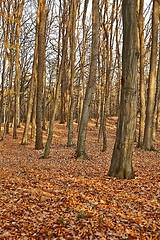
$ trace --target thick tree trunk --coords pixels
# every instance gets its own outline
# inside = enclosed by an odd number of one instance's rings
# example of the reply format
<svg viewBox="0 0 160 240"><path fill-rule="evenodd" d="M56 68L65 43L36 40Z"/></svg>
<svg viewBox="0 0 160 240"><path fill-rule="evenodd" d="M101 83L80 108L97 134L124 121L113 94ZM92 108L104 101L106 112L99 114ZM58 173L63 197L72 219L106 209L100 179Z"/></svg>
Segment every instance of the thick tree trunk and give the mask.
<svg viewBox="0 0 160 240"><path fill-rule="evenodd" d="M136 121L137 105L137 43L137 20L136 15L137 5L137 1L129 0L123 0L122 8L123 22L123 41L122 64L122 86L121 97L120 110L117 129L116 140L112 156L110 169L109 170L108 175L114 177L124 179L130 179L134 178L134 174L132 164L132 158L133 146L135 138Z"/></svg>

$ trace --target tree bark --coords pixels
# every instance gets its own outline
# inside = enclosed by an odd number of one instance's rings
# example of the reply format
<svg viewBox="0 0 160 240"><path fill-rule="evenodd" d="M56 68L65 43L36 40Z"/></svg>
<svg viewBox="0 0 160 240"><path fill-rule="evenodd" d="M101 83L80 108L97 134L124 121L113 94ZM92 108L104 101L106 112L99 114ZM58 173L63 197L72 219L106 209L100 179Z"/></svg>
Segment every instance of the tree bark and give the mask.
<svg viewBox="0 0 160 240"><path fill-rule="evenodd" d="M99 43L98 45L99 23L99 0L93 0L92 3L92 44L91 61L89 77L89 79L87 87L84 101L83 106L82 115L79 128L78 137L77 148L76 153L77 157L80 157L85 158L86 154L86 149L85 151L86 145L86 138L87 128L90 110L91 103L94 86L96 82L97 63L98 57L98 49Z"/></svg>
<svg viewBox="0 0 160 240"><path fill-rule="evenodd" d="M85 90L84 92L85 73L85 60L86 42L87 35L86 26L86 17L88 6L88 4L89 0L85 0L84 3L84 8L82 22L83 33L82 42L82 48L80 52L81 57L80 58L80 74L78 90L79 92L78 97L78 101L77 105L78 111L77 117L78 127L79 129L80 120L82 115L83 103L84 97L85 93L84 95Z"/></svg>
<svg viewBox="0 0 160 240"><path fill-rule="evenodd" d="M43 136L42 130L43 110L43 86L44 80L45 66L46 58L45 60L46 42L45 36L46 32L46 0L39 0L39 9L40 13L39 20L38 41L38 58L37 77L37 96L36 115L36 138L35 149L43 149Z"/></svg>
<svg viewBox="0 0 160 240"><path fill-rule="evenodd" d="M34 107L33 103L34 99L34 95L36 86L37 78L37 62L38 44L38 37L39 19L39 8L37 12L36 23L36 33L35 40L34 57L32 71L31 82L30 87L30 91L28 105L26 120L25 126L23 134L23 137L21 143L22 145L26 145L28 142L28 137L29 127L31 119L32 109Z"/></svg>
<svg viewBox="0 0 160 240"><path fill-rule="evenodd" d="M17 8L17 11L15 13L15 17L14 15L16 22L16 54L15 59L16 57L15 64L15 72L16 72L14 84L15 96L14 114L14 121L13 134L13 138L16 139L17 137L17 128L20 124L20 76L19 72L20 72L19 66L20 50L20 23L22 15L24 3L24 0L21 1L23 2L18 1L18 2L15 7Z"/></svg>
<svg viewBox="0 0 160 240"><path fill-rule="evenodd" d="M70 78L70 100L69 113L68 130L68 139L67 146L70 147L74 144L73 141L73 129L74 111L74 86L75 68L75 38L76 20L76 16L77 8L76 4L77 4L75 0L73 0L71 4L71 8L70 12L71 22L70 39L70 73L71 71Z"/></svg>
<svg viewBox="0 0 160 240"><path fill-rule="evenodd" d="M116 135L116 139L112 156L111 163L108 174L110 176L123 179L130 179L134 178L134 174L132 164L132 158L133 146L135 138L136 121L137 105L137 64L138 60L137 53L137 19L136 15L137 5L137 1L129 0L123 0L122 6L123 26L123 39L122 62L122 87L121 94L120 111L118 121L117 131Z"/></svg>
<svg viewBox="0 0 160 240"><path fill-rule="evenodd" d="M53 109L51 113L51 118L49 122L49 128L47 140L45 146L44 152L42 158L46 158L49 157L50 150L50 146L52 141L54 127L54 123L57 110L58 104L58 99L60 91L60 84L62 80L64 67L65 65L66 56L67 52L68 40L70 24L68 20L68 23L66 27L66 33L63 39L62 48L62 57L60 66L60 70L58 71L57 72L57 76L56 91L54 97L53 105ZM60 31L59 33L59 39L58 46L60 42ZM58 64L59 66L59 61ZM58 57L59 59L59 56Z"/></svg>
<svg viewBox="0 0 160 240"><path fill-rule="evenodd" d="M156 91L155 104L154 109L154 113L153 128L153 133L152 138L153 136L153 141L157 140L156 139L156 134L158 127L158 123L159 119L158 121L159 108L160 92L160 42L159 45L159 57L158 66L157 73L156 86L157 84ZM159 21L159 25L160 27L160 23Z"/></svg>
<svg viewBox="0 0 160 240"><path fill-rule="evenodd" d="M4 97L4 89L5 79L5 75L6 61L6 56L4 56L3 61L2 76L1 75L2 80L1 87L1 92L0 107L0 131L1 133L2 121L3 111Z"/></svg>
<svg viewBox="0 0 160 240"><path fill-rule="evenodd" d="M144 54L145 56L144 47L144 19L143 15L144 5L144 0L140 0L139 18L139 41L140 47L139 45L140 53L140 115L139 132L138 143L138 147L142 148L143 144L144 135L145 121L145 116L146 106L145 101L146 101L145 97L145 93L146 85L144 75Z"/></svg>
<svg viewBox="0 0 160 240"><path fill-rule="evenodd" d="M158 37L158 29L159 9L159 5L158 1L153 1L153 6L152 25L152 38L151 55L150 64L149 83L147 95L147 99L146 118L144 135L143 146L145 150L152 150L154 149L153 144L153 140L152 136L153 132L153 124L154 112L154 108L156 92L156 69L157 63Z"/></svg>

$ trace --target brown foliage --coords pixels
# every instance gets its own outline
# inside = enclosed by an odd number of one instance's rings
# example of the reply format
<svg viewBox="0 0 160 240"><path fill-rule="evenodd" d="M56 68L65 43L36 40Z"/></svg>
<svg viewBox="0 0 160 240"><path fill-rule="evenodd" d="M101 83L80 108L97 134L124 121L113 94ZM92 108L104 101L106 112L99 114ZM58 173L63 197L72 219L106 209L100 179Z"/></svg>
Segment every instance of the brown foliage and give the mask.
<svg viewBox="0 0 160 240"><path fill-rule="evenodd" d="M34 150L34 144L31 140L29 145L25 146L20 145L22 134L22 129L19 129L18 138L13 140L11 136L7 136L0 144L1 155L0 156L0 167L1 171L0 178L0 239L72 239L112 239L159 239L160 230L159 213L159 165L160 151L147 152L134 148L133 163L136 176L135 180L118 180L107 177L115 136L115 121L111 118L107 123L108 145L107 152L100 152L100 146L97 142L98 130L91 123L88 128L87 151L89 155L88 159L74 159L75 148L66 148L67 138L67 128L63 125L57 123L49 159L39 159L41 151ZM160 149L160 142L156 141L156 147Z"/></svg>

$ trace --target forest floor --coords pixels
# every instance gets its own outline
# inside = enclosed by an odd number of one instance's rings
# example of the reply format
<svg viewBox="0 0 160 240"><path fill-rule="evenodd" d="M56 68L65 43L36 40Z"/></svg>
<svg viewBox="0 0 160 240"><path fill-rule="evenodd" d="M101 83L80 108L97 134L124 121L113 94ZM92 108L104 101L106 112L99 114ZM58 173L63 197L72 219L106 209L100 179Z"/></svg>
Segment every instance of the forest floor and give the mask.
<svg viewBox="0 0 160 240"><path fill-rule="evenodd" d="M75 159L75 148L67 148L67 126L56 123L50 155L49 159L39 159L43 152L42 150L35 150L33 140L29 140L29 144L24 146L20 144L22 138L23 126L18 129L18 139L12 139L12 133L6 136L3 141L0 141L0 239L21 239L25 240L36 239L54 239L65 240L83 239L94 240L147 239L160 239L160 132L158 132L155 144L156 151L147 152L139 149L135 146L133 156L133 165L136 177L132 180L119 180L107 177L109 167L115 139L116 121L113 117L107 121L107 134L108 140L106 153L101 151L101 146L98 142L98 130L93 122L88 125L87 146L88 159ZM77 126L75 123L75 141L77 133L76 130ZM47 136L45 132L44 135L45 140Z"/></svg>

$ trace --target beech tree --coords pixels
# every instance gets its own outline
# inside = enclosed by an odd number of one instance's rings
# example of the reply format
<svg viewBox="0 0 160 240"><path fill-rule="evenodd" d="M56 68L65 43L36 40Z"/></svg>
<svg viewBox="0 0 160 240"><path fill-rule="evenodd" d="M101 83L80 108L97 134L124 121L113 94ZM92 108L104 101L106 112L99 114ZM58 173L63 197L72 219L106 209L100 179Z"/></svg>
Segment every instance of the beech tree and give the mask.
<svg viewBox="0 0 160 240"><path fill-rule="evenodd" d="M31 115L33 111L34 101L33 102L35 95L34 97L36 87L37 77L37 66L38 58L37 60L38 46L38 36L39 18L39 8L37 9L36 24L36 30L35 39L34 56L32 70L32 72L30 84L30 88L28 104L27 114L26 119L25 126L23 134L23 138L22 139L21 144L24 145L28 143L28 137L29 127L31 119Z"/></svg>
<svg viewBox="0 0 160 240"><path fill-rule="evenodd" d="M85 0L84 3L83 15L82 20L82 27L83 31L82 36L82 45L80 49L80 74L78 86L78 92L77 109L78 107L77 116L77 122L80 123L80 121L82 113L83 101L85 92L84 88L85 76L85 69L86 51L87 33L86 18L88 6L89 0Z"/></svg>
<svg viewBox="0 0 160 240"><path fill-rule="evenodd" d="M158 84L157 89L157 115L156 124L156 128L157 130L160 126L160 41L159 44L159 60L158 64L157 79L157 86ZM160 25L160 20L159 23Z"/></svg>
<svg viewBox="0 0 160 240"><path fill-rule="evenodd" d="M13 134L13 138L17 138L17 128L20 124L20 69L19 65L20 51L20 23L23 11L24 1L24 0L20 1L15 1L15 16L14 14L16 25L16 35L15 39L16 47L16 57L15 64L16 62L15 68L16 72L14 84L15 96L14 116L14 123Z"/></svg>
<svg viewBox="0 0 160 240"><path fill-rule="evenodd" d="M53 133L55 120L67 125L68 133L67 146L73 146L73 127L77 126L78 133L77 146L77 157L86 157L86 146L87 126L90 119L99 129L99 141L104 152L107 146L107 118L118 115L120 101L121 103L116 142L120 142L121 147L116 143L122 156L128 153L130 159L132 144L132 137L134 129L134 103L135 97L132 98L132 85L135 80L135 67L136 63L132 49L136 47L128 36L132 34L134 40L136 37L131 26L129 34L128 32L127 21L133 25L133 19L138 23L139 43L137 56L140 56L138 64L140 74L138 78L139 82L137 89L138 95L137 103L138 107L138 116L137 121L139 129L138 146L146 148L146 142L152 137L151 141L152 145L155 137L158 124L160 122L159 83L156 79L159 74L157 57L158 53L157 42L157 21L159 1L151 1L146 6L146 0L137 0L137 10L135 18L126 20L127 14L124 14L124 37L125 45L122 59L122 1L124 10L124 5L129 4L125 1L119 0L94 0L92 6L92 12L90 8L91 0L77 1L59 0L61 1L41 0L32 1L28 0L16 0L12 1L0 1L0 22L2 33L0 37L0 52L1 56L0 63L0 127L5 134L9 133L9 129L13 127L14 138L16 138L17 128L21 120L25 124L22 144L28 144L28 136L31 128L31 136L35 141L35 149L43 149L42 130L48 130L48 136L45 148L44 157L48 157ZM115 157L121 166L122 159ZM121 82L122 70L122 60L123 62L123 76ZM132 123L128 115L133 116ZM129 7L129 14L133 12ZM152 12L154 21L152 22ZM130 102L130 112L128 106ZM148 95L146 95L148 87Z"/></svg>
<svg viewBox="0 0 160 240"><path fill-rule="evenodd" d="M39 0L38 5L39 3L39 12L38 10L39 15L39 19L38 38L38 56L37 75L37 95L36 114L36 139L35 148L38 149L42 149L43 147L42 127L43 111L42 103L43 97L43 90L44 76L46 64L45 61L46 63L45 55L46 57L46 22L46 0Z"/></svg>
<svg viewBox="0 0 160 240"><path fill-rule="evenodd" d="M97 63L98 57L98 48L99 44L98 43L99 23L99 0L93 0L92 3L92 44L91 61L90 68L89 79L87 87L84 101L83 106L82 114L79 128L78 137L77 148L76 153L77 157L82 157L83 159L86 155L86 137L87 127L89 116L91 103L93 90L96 82Z"/></svg>
<svg viewBox="0 0 160 240"><path fill-rule="evenodd" d="M12 96L13 92L12 88L13 82L14 57L15 39L15 28L14 13L13 11L15 2L9 3L11 2L4 1L0 3L1 19L0 17L1 23L2 34L3 32L1 44L2 43L3 43L2 47L3 51L3 54L2 54L4 61L2 73L3 73L2 78L2 87L5 83L3 82L5 81L4 77L7 76L6 81L6 85L5 89L3 86L3 91L7 92L6 93L6 98L4 101L4 113L0 113L3 115L4 119L4 134L9 134L9 125L12 120L11 114L12 100ZM1 97L1 100L3 100L3 93Z"/></svg>
<svg viewBox="0 0 160 240"><path fill-rule="evenodd" d="M143 144L144 135L145 121L145 117L146 105L145 100L146 102L145 95L146 87L146 83L144 75L144 67L145 57L144 40L144 18L143 14L144 8L144 0L140 0L139 9L138 27L139 33L139 43L140 61L140 99L140 116L139 131L138 146L142 148Z"/></svg>
<svg viewBox="0 0 160 240"><path fill-rule="evenodd" d="M62 56L60 64L60 66L59 66L59 62L57 63L59 67L59 70L57 72L57 78L55 94L54 96L53 103L50 120L49 123L49 129L47 139L45 146L44 152L42 158L46 158L49 157L50 150L50 146L52 141L54 126L56 114L57 112L59 95L60 91L60 83L62 82L63 72L64 74L65 62L67 53L68 39L69 37L70 23L67 18L67 23L65 26L65 34L62 40ZM59 36L58 47L60 43L60 30L59 32ZM65 13L66 9L64 8L63 14L65 15ZM62 18L64 19L63 16ZM58 48L59 50L59 47ZM59 55L58 56L59 58Z"/></svg>
<svg viewBox="0 0 160 240"><path fill-rule="evenodd" d="M137 17L136 13L137 7L137 1L129 0L123 0L122 7L123 29L123 39L122 62L122 83L121 98L117 130L115 143L108 175L113 177L125 179L130 179L134 178L134 174L132 164L132 158L133 146L135 138L136 121L137 107L137 67L138 61L137 52L138 48L137 41Z"/></svg>
<svg viewBox="0 0 160 240"><path fill-rule="evenodd" d="M74 99L74 87L75 69L75 37L76 21L77 5L76 0L74 0L71 2L70 11L70 20L71 24L70 33L70 75L69 81L70 79L70 100L69 113L68 130L68 137L67 146L70 147L74 144L73 141L73 129L74 111L74 104L75 106Z"/></svg>
<svg viewBox="0 0 160 240"><path fill-rule="evenodd" d="M154 0L153 3L152 23L152 39L151 52L150 65L149 80L147 96L147 100L146 117L145 127L143 145L145 150L152 150L153 148L153 124L154 114L154 110L156 95L156 76L157 62L158 42L158 31L159 11L159 2L156 0Z"/></svg>

